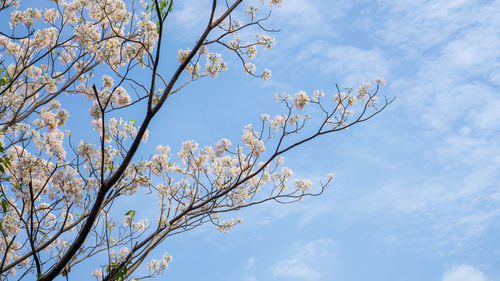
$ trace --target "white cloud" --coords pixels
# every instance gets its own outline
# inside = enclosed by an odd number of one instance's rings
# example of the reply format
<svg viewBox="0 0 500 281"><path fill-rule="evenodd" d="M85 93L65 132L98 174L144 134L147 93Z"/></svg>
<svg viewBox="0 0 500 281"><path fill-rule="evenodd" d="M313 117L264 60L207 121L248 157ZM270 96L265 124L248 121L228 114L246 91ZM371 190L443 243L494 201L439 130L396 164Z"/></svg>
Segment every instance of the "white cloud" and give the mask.
<svg viewBox="0 0 500 281"><path fill-rule="evenodd" d="M314 280L320 278L321 276L319 273L309 267L309 265L305 264L298 259L292 259L286 260L281 262L274 267L273 273L275 276L286 277L298 278L304 280Z"/></svg>
<svg viewBox="0 0 500 281"><path fill-rule="evenodd" d="M380 132L381 138L401 147L416 145L423 148L416 153L410 149L400 149L409 159L370 153L363 161L372 162L376 159L384 160L372 164L378 167L385 167L388 174L384 183L356 193L346 189L346 199L336 204L327 203L301 204L288 209L279 205L280 213L271 213L275 217L297 214L300 222L305 223L325 213L338 211L382 218L406 230L411 229L411 236L423 240L437 250L474 246L480 236L488 233L494 221L500 217L498 184L500 177L500 147L497 142L500 129L500 97L497 89L500 84L500 36L494 30L500 29L500 18L495 14L500 8L499 1L448 1L384 0L378 2L381 15L365 31L372 36L373 42L363 45L347 40L333 42L326 37L280 48L279 61L292 73L317 73L328 74L351 87L380 75L388 79L388 86L380 93L399 98L390 108L398 113L392 117L404 120L402 124L413 128L401 134ZM316 12L304 2L290 1L290 8L283 7L282 16L290 16L291 26L299 27L292 22L300 18L316 22L332 22L332 27L338 25L320 13L313 20L306 16ZM307 21L303 29L297 28L297 34L309 30ZM360 148L356 147L352 153L359 153ZM302 9L291 9L302 5ZM346 11L350 7L340 9Z"/></svg>
<svg viewBox="0 0 500 281"><path fill-rule="evenodd" d="M498 8L498 2L493 1L489 3L478 3L479 1L470 0L454 1L441 0L433 1L422 1L408 0L404 1L396 0L381 1L384 5L383 9L387 9L388 13L384 13L383 27L379 30L378 34L385 42L406 50L413 54L420 54L414 51L419 51L430 48L448 41L454 37L456 33L479 23L484 23L488 25L494 23L498 23L498 17L495 16L495 12Z"/></svg>
<svg viewBox="0 0 500 281"><path fill-rule="evenodd" d="M469 251L477 247L481 240L482 235L486 235L500 215L500 211L497 207L499 201L499 192L495 188L499 173L492 167L485 167L485 169L474 169L464 176L456 173L444 172L442 176L432 175L424 176L423 172L413 171L414 175L404 179L391 180L384 186L376 188L363 194L355 193L343 204L337 206L337 210L341 212L347 210L351 215L363 217L372 217L377 220L381 220L404 232L398 238L424 244L426 251L447 255L458 250Z"/></svg>
<svg viewBox="0 0 500 281"><path fill-rule="evenodd" d="M246 264L245 269L250 269L254 267L255 262L255 258L252 257L248 259Z"/></svg>
<svg viewBox="0 0 500 281"><path fill-rule="evenodd" d="M392 88L406 105L416 122L424 122L422 127L430 127L435 133L450 131L456 123L466 118L473 122L472 127L484 126L482 122L489 118L480 113L489 105L500 101L496 88L499 82L500 36L493 31L500 29L500 22L494 12L500 8L499 1L483 2L470 0L456 1L391 1L383 2L388 11L383 20L379 35L387 46L394 46L395 54L406 66L398 66L409 68L411 74L400 77L396 86ZM499 120L498 113L487 110L488 115L491 115L493 120ZM489 122L498 125L496 121Z"/></svg>
<svg viewBox="0 0 500 281"><path fill-rule="evenodd" d="M273 268L273 275L278 277L295 278L301 280L316 280L321 278L322 276L320 269L326 262L331 269L335 262L336 248L334 241L330 239L319 239L307 243L301 242L295 243L290 252L290 257L279 261Z"/></svg>
<svg viewBox="0 0 500 281"><path fill-rule="evenodd" d="M474 246L469 242L486 233L494 220L498 220L500 212L494 208L500 204L498 188L500 165L500 148L497 135L500 128L500 97L497 89L500 84L500 38L496 30L500 29L499 1L450 1L382 0L381 13L371 24L364 25L363 30L375 36L362 39L374 41L363 46L345 39L332 42L331 38L338 36L337 23L342 20L354 1L344 1L337 7L328 6L328 1L319 1L313 5L306 0L287 0L283 7L273 12L271 27L285 29L283 38L278 38L276 51L261 54L278 67L289 69L290 73L320 73L330 75L338 82L339 76L348 87L380 75L387 78L389 87L381 93L399 97L393 106L402 118L407 118L409 124L416 126L410 140L416 144L425 142L425 148L418 153L426 156L408 155L421 160L418 166L407 166L402 162L376 163L391 170L391 179L376 187L345 198L337 207L327 201L310 200L299 205L271 207L272 218L298 215L298 222L304 224L329 212L350 210L357 215L382 217L393 224L412 229L414 235L434 245ZM309 263L293 255L276 265L275 274L316 277L321 274ZM178 26L189 27L201 18L196 16L203 8L199 5L179 3ZM387 135L394 145L408 146L408 138L396 135ZM365 161L371 161L380 155L370 154ZM437 167L433 172L424 167L432 164ZM284 86L291 78L286 76L287 81L281 81ZM325 36L317 37L323 31ZM268 215L262 221L269 221ZM276 78L273 83L281 83Z"/></svg>
<svg viewBox="0 0 500 281"><path fill-rule="evenodd" d="M458 266L455 266L445 272L442 278L442 281L485 281L487 280L485 276L482 272L475 268L471 266L467 265L462 265Z"/></svg>
<svg viewBox="0 0 500 281"><path fill-rule="evenodd" d="M400 161L396 170L388 166L386 170L391 172L386 183L363 194L348 208L364 216L378 213L377 217L384 217L393 224L401 223L401 227L413 228L413 234L433 246L471 247L480 241L479 237L488 233L494 221L500 218L498 188L500 176L500 147L497 142L500 129L500 119L498 87L500 83L500 36L492 30L500 29L500 19L494 15L500 5L499 1L416 1L412 0L396 1L388 0L382 2L387 11L381 16L379 25L371 29L383 40L375 45L371 52L358 52L347 49L344 57L336 61L347 65L346 72L362 73L366 70L358 62L349 67L349 61L358 61L357 57L374 57L369 65L380 60L385 67L378 69L394 75L395 81L388 80L389 87L382 92L396 95L399 100L391 107L397 107L398 115L407 118L406 124L414 131L404 131L412 136L411 145L405 136L393 134L386 136L396 146L402 147L414 145L422 147L419 155L412 154L406 157L420 160ZM330 54L326 51L323 59L328 60ZM412 149L400 149L404 153ZM350 53L356 54L351 60Z"/></svg>
<svg viewBox="0 0 500 281"><path fill-rule="evenodd" d="M289 75L294 75L310 73L327 77L335 77L335 82L339 82L341 86L356 88L364 82L372 81L374 78L381 77L387 78L391 76L390 70L392 61L386 58L382 51L376 48L368 49L359 48L355 46L343 45L334 45L323 40L314 40L290 50L280 48L278 57L275 57L274 64L277 65L285 66L287 70L287 75L283 75L284 79L289 79ZM318 88L330 86L329 84L326 85L317 85ZM276 77L275 81L281 77ZM284 81L277 81L283 83Z"/></svg>
<svg viewBox="0 0 500 281"><path fill-rule="evenodd" d="M242 279L245 281L257 281L257 280L256 278L252 276L244 275Z"/></svg>
<svg viewBox="0 0 500 281"><path fill-rule="evenodd" d="M200 29L204 29L208 23L208 21L210 14L211 5L211 1L207 0L189 0L187 1L180 1L177 3L175 3L174 11L170 16L169 20L173 21L175 28L182 28L183 31L192 31L193 28Z"/></svg>
<svg viewBox="0 0 500 281"><path fill-rule="evenodd" d="M352 5L352 1L336 1L335 5L331 5L331 1L318 0L313 2L305 0L286 0L280 8L275 10L273 14L278 21L286 23L287 33L297 39L314 36L319 33L322 37L331 36L335 33L333 22L345 16L347 11ZM303 42L305 40L299 40Z"/></svg>

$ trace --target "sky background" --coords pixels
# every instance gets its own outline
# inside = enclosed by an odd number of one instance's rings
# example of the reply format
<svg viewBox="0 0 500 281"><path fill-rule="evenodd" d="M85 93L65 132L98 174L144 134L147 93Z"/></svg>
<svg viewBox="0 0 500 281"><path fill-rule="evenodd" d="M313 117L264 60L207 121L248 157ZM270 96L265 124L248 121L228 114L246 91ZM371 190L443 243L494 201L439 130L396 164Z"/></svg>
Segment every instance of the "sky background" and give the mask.
<svg viewBox="0 0 500 281"><path fill-rule="evenodd" d="M274 77L267 82L245 75L234 56L223 53L229 69L217 78L197 81L169 99L150 127L150 140L140 148L140 155L149 156L158 144L169 144L175 152L184 140L197 140L201 146L212 145L222 137L238 142L244 125L257 122L261 113L280 114L280 106L273 102L274 94L280 92L294 94L302 89L310 94L319 88L333 95L336 82L342 87L355 87L380 76L388 81L380 94L396 100L388 109L374 119L339 134L326 136L304 145L286 155L285 165L293 169L297 178L309 178L316 182L332 171L337 177L324 195L290 205L264 204L237 213L245 222L224 235L211 225L201 227L167 241L150 258L158 258L167 250L175 259L160 280L207 281L331 280L348 281L368 280L373 281L500 281L500 146L498 140L500 129L500 16L500 1L383 0L377 1L284 0L283 6L275 10L266 26L278 29L276 47L269 51L258 50L257 70L271 69ZM160 72L168 73L177 67L176 61L177 49L192 47L207 20L210 0L178 0L167 24L167 37ZM69 125L88 124L88 106L72 112ZM71 280L89 280L89 268L82 267ZM137 214L148 214L148 202L144 201L138 204Z"/></svg>
<svg viewBox="0 0 500 281"><path fill-rule="evenodd" d="M482 281L500 280L500 193L499 186L500 148L498 140L500 125L500 16L500 1L323 1L285 0L281 8L275 10L267 26L283 30L276 37L276 47L270 51L259 51L256 64L259 71L269 67L273 73L272 80L266 83L243 74L235 58L223 53L230 69L215 79L199 80L168 101L165 108L150 127L151 139L141 150L145 155L159 143L170 144L175 150L183 140L193 139L204 145L211 145L223 136L237 141L245 124L256 122L260 113L278 114L279 108L272 100L275 93L283 91L290 94L303 90L310 94L317 89L333 94L337 82L343 87L355 87L378 76L388 80L380 94L398 99L381 115L348 131L313 141L286 155L285 164L293 169L297 177L308 177L316 181L332 171L336 174L335 180L324 196L307 199L298 204L288 205L267 204L244 210L237 215L245 220L229 234L221 234L212 226L202 227L166 242L159 252L168 251L175 259L162 278L166 280L230 280L253 281L279 280ZM167 56L175 56L177 49L192 46L200 31L199 23L204 23L209 1L188 0L177 1L167 32Z"/></svg>

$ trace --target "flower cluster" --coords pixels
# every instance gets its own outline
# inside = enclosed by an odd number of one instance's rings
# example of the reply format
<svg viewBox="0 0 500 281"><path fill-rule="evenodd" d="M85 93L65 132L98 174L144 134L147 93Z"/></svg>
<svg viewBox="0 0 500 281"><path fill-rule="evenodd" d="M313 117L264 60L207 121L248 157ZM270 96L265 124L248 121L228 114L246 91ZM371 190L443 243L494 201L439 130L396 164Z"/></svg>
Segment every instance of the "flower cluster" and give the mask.
<svg viewBox="0 0 500 281"><path fill-rule="evenodd" d="M259 44L263 46L267 49L271 49L275 44L275 39L274 39L267 35L263 34L264 35L257 35L257 40L258 44Z"/></svg>
<svg viewBox="0 0 500 281"><path fill-rule="evenodd" d="M281 6L282 2L283 4L283 0L271 0L269 1L270 5L273 5L278 7Z"/></svg>
<svg viewBox="0 0 500 281"><path fill-rule="evenodd" d="M221 55L217 54L209 53L207 56L207 61L206 63L204 72L214 78L216 78L220 72L228 70L227 69L226 64L223 60Z"/></svg>
<svg viewBox="0 0 500 281"><path fill-rule="evenodd" d="M179 62L182 63L186 60L188 56L191 52L192 51L188 48L187 50L181 50L183 49L178 50L178 53L177 57Z"/></svg>
<svg viewBox="0 0 500 281"><path fill-rule="evenodd" d="M309 101L309 97L304 91L300 91L295 95L295 99L294 100L296 108L300 110L304 108L304 107Z"/></svg>
<svg viewBox="0 0 500 281"><path fill-rule="evenodd" d="M138 157L139 143L148 139L147 126L165 99L192 81L209 76L214 78L227 69L221 49L234 53L248 74L268 80L272 75L269 69L260 70L253 64L260 48L269 49L275 46L275 40L267 34L239 32L252 26L268 33L273 31L261 26L260 10L269 9L263 6L249 6L244 13L233 13L230 19L214 19L213 32L199 41L200 49L182 49L177 52L177 61L185 66L183 75L188 76L183 83L163 77L156 67L159 62L155 51L160 35L160 20L147 2L127 4L121 0L56 0L54 8L14 10L9 21L13 36L0 36L0 112L0 142L5 149L0 176L0 192L2 203L0 228L3 238L0 242L4 271L0 273L0 279L23 269L28 276L37 269L31 254L33 245L42 249L38 256L46 269L57 263L73 242L72 230L80 230L87 221L97 199L104 197L85 243L64 268L68 270L96 254L108 255L108 260L90 275L100 281L119 266L143 261L149 250L165 238L194 228L205 223L213 223L219 231L226 233L243 220L229 216L223 219L218 215L268 201L291 203L305 196L320 194L334 177L331 173L316 194L311 179L294 179L292 170L284 165L282 154L304 141L351 126L356 123L352 110L358 106L379 113L371 83L364 84L356 91L351 89L339 90L328 100L323 91L315 91L311 97L302 90L293 96L285 93L276 95L276 100L284 104L285 111L274 115L262 114L257 127L246 125L239 140L221 139L212 146L203 146L194 141L183 142L177 154L167 145L158 145L153 155ZM116 202L129 196L144 196L158 202L147 207L158 210L157 217L149 218L149 210L139 220L134 210L117 216L117 206ZM71 107L63 103L83 98L85 102L77 101L77 106L88 105L93 132L81 134L81 124L74 133L68 130ZM311 117L304 112L313 111L315 105L327 115L315 135L304 136L302 128ZM167 268L173 258L166 253L161 259L148 262L149 275L135 278L140 279L157 276ZM138 112L131 109L146 104L146 122L141 124L130 118ZM145 70L153 74L150 86L135 77L142 77ZM276 8L282 4L282 0L261 1ZM378 78L372 82L377 89L385 84L385 80ZM4 5L16 6L19 1L5 0ZM133 280L127 275L121 279Z"/></svg>
<svg viewBox="0 0 500 281"><path fill-rule="evenodd" d="M307 190L311 189L312 185L312 183L311 181L306 179L307 180L302 180L296 179L294 183L295 183L295 187L299 190L307 191Z"/></svg>
<svg viewBox="0 0 500 281"><path fill-rule="evenodd" d="M163 259L159 260L154 259L150 261L150 262L146 264L147 268L149 269L151 273L156 274L154 275L160 274L166 269L168 268L169 263L173 262L172 261L172 256L171 256L167 253L165 253L162 258Z"/></svg>
<svg viewBox="0 0 500 281"><path fill-rule="evenodd" d="M251 125L247 125L246 129L245 127L244 133L241 139L242 143L245 145L258 157L264 153L265 151L265 147L264 142L263 142L252 128Z"/></svg>
<svg viewBox="0 0 500 281"><path fill-rule="evenodd" d="M37 9L28 8L28 9L23 12L19 11L14 11L11 15L10 27L15 28L18 24L20 21L27 28L31 27L42 18L42 13Z"/></svg>

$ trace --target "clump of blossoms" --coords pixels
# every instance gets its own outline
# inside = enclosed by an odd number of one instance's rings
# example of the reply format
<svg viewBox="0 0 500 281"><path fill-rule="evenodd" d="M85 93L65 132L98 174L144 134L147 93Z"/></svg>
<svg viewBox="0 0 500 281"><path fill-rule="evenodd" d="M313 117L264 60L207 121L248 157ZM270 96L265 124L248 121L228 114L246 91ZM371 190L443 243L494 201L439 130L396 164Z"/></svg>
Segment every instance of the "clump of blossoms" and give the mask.
<svg viewBox="0 0 500 281"><path fill-rule="evenodd" d="M226 65L226 64L222 59L221 55L219 54L212 54L212 53L207 56L207 62L205 66L205 74L207 74L214 78L216 78L220 72L225 71L227 70Z"/></svg>
<svg viewBox="0 0 500 281"><path fill-rule="evenodd" d="M277 42L270 35L275 31L263 26L271 8L281 7L283 1L261 1L244 8L239 1L227 2L226 11L209 15L211 20L195 43L178 51L168 64L176 68L170 77L162 75L163 65L169 61L160 44L171 46L170 37L164 35L167 16L176 11L169 0L152 3L117 0L80 0L54 1L51 7L40 9L28 8L18 9L19 1L6 0L0 6L0 11L12 9L9 23L0 35L0 236L0 279L14 278L45 281L61 276L70 279L74 268L84 263L95 263L95 271L89 275L98 280L137 280L159 276L173 260L167 253L160 259L149 259L151 252L171 237L210 222L224 234L243 221L233 213L243 208L271 201L285 203L300 201L304 197L322 194L335 176L328 174L325 179L297 179L290 167L285 166L283 154L301 144L320 136L344 130L381 112L391 101L377 101L378 88L386 84L381 77L356 89L316 90L310 96L303 90L293 95L277 94L275 100L283 105L283 111L273 114L263 113L256 123L245 126L240 138L233 140L222 138L213 145L204 145L192 140L184 141L175 153L169 145L158 145L151 156L143 143L148 139L150 126L168 99L193 81L207 77L216 78L232 66L232 60L224 59L231 55L249 76L271 79L271 70L256 65L257 54L274 47ZM323 112L314 123L309 121L317 111ZM136 202L147 201L147 210Z"/></svg>
<svg viewBox="0 0 500 281"><path fill-rule="evenodd" d="M163 259L159 260L154 259L150 261L147 265L147 266L150 271L152 275L158 275L162 273L168 266L172 261L172 257L167 253L165 253L162 258Z"/></svg>
<svg viewBox="0 0 500 281"><path fill-rule="evenodd" d="M294 100L296 108L300 110L304 108L304 107L309 101L309 96L303 91L301 91L296 94L295 93L295 98Z"/></svg>

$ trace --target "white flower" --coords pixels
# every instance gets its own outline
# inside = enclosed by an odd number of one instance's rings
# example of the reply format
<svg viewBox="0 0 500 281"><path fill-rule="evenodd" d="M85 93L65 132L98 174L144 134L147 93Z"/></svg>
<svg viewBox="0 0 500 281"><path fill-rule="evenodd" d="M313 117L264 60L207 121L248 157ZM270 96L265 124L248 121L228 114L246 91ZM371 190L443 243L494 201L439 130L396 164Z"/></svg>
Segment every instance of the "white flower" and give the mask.
<svg viewBox="0 0 500 281"><path fill-rule="evenodd" d="M256 66L252 63L246 63L244 67L245 72L249 73L250 74L254 74L255 70L256 70Z"/></svg>
<svg viewBox="0 0 500 281"><path fill-rule="evenodd" d="M91 272L91 276L97 279L97 280L101 280L103 276L103 271L100 269L95 270L92 274Z"/></svg>
<svg viewBox="0 0 500 281"><path fill-rule="evenodd" d="M269 69L265 69L262 75L262 77L264 80L265 81L269 80L270 79L272 75L270 70Z"/></svg>
<svg viewBox="0 0 500 281"><path fill-rule="evenodd" d="M120 249L119 253L120 259L119 257L119 262L121 262L125 261L125 260L127 256L130 252L129 248L125 247Z"/></svg>
<svg viewBox="0 0 500 281"><path fill-rule="evenodd" d="M258 7L254 7L253 5L250 5L248 9L245 12L247 15L253 18L255 17L258 10Z"/></svg>
<svg viewBox="0 0 500 281"><path fill-rule="evenodd" d="M267 49L271 49L275 44L275 39L267 35L260 35L262 36L258 37L257 42L265 48Z"/></svg>
<svg viewBox="0 0 500 281"><path fill-rule="evenodd" d="M283 2L283 0L270 0L269 3L272 7L273 5L279 7L280 7Z"/></svg>
<svg viewBox="0 0 500 281"><path fill-rule="evenodd" d="M254 45L247 47L247 55L250 60L254 59L256 57L257 53L257 47Z"/></svg>
<svg viewBox="0 0 500 281"><path fill-rule="evenodd" d="M300 190L302 191L306 191L310 189L312 186L312 182L309 180L295 180L295 187Z"/></svg>
<svg viewBox="0 0 500 281"><path fill-rule="evenodd" d="M309 101L309 96L303 91L301 91L295 95L295 104L297 109L302 110L304 107Z"/></svg>
<svg viewBox="0 0 500 281"><path fill-rule="evenodd" d="M374 82L379 85L384 86L386 85L386 81L383 79L385 78L379 77L375 79L374 78Z"/></svg>
<svg viewBox="0 0 500 281"><path fill-rule="evenodd" d="M224 152L228 151L232 144L230 140L224 138L217 142L217 143L215 147L215 151L216 155L220 157Z"/></svg>
<svg viewBox="0 0 500 281"><path fill-rule="evenodd" d="M227 69L226 64L223 60L221 55L216 53L216 54L211 53L206 56L207 61L206 63L204 72L214 78L216 78L220 72L228 70Z"/></svg>
<svg viewBox="0 0 500 281"><path fill-rule="evenodd" d="M188 56L191 52L191 49L187 48L189 49L184 50L180 49L179 51L178 49L178 53L177 57L179 62L182 63L186 60Z"/></svg>
<svg viewBox="0 0 500 281"><path fill-rule="evenodd" d="M270 115L266 114L261 114L261 120L265 121L269 121L270 119Z"/></svg>
<svg viewBox="0 0 500 281"><path fill-rule="evenodd" d="M143 220L142 220L132 225L133 231L136 232L144 232L149 225L149 223L147 219Z"/></svg>

